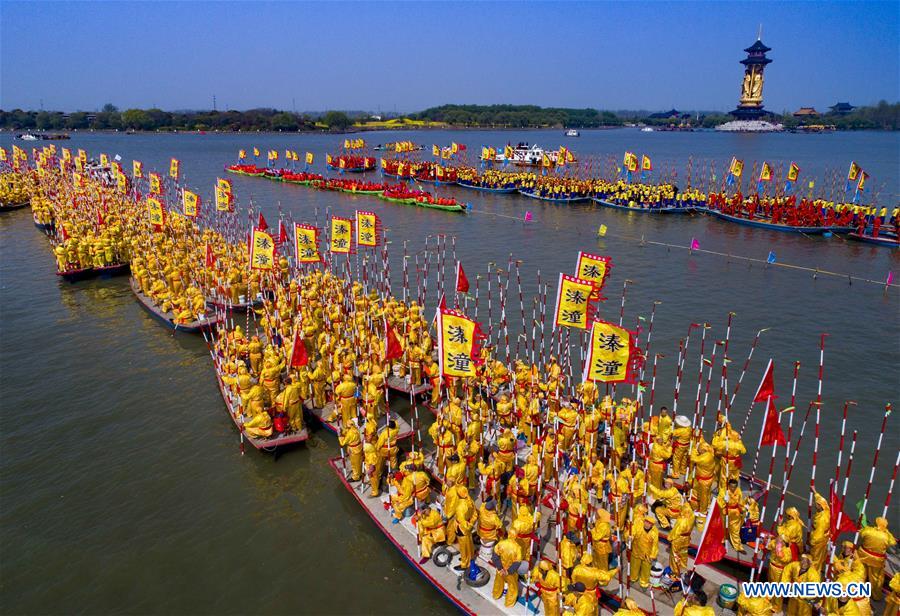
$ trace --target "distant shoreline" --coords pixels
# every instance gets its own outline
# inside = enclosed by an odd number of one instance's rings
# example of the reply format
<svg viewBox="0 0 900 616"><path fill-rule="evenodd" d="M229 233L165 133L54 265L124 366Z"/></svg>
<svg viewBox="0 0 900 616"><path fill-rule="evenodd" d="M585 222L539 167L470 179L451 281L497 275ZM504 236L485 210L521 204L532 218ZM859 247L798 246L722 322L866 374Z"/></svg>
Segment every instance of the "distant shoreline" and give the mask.
<svg viewBox="0 0 900 616"><path fill-rule="evenodd" d="M129 130L103 129L81 129L62 132L70 136L86 134L157 135L262 135L343 135L367 133L432 132L446 131L461 132L521 132L556 131L563 133L569 128L549 127L523 127L519 128L451 126L441 127L419 127L409 126L400 128L367 128L359 127L342 131L332 130L264 131L216 130ZM887 129L838 129L823 131L806 131L791 129L779 131L770 131L763 134L803 134L808 135L838 133L893 133L898 131ZM670 129L650 126L654 130L646 132L673 133L702 133L735 134L716 130L711 128ZM50 131L0 128L0 134L8 133L13 135L28 134L40 135L45 134L61 134L58 129ZM642 130L643 126L570 127L582 131ZM750 132L742 132L738 134L757 134Z"/></svg>

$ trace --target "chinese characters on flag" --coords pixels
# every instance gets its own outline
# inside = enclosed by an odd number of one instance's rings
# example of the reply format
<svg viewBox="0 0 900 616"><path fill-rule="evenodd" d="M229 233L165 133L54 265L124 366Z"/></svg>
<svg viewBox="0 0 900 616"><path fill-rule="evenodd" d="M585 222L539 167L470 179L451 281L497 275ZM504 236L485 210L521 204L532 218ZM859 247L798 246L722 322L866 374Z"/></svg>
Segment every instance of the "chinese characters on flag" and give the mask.
<svg viewBox="0 0 900 616"><path fill-rule="evenodd" d="M150 223L157 226L162 226L164 223L164 211L161 202L154 198L148 198L147 202L149 218Z"/></svg>
<svg viewBox="0 0 900 616"><path fill-rule="evenodd" d="M317 263L321 261L321 256L318 249L318 229L313 226L305 224L295 223L295 247L297 263Z"/></svg>
<svg viewBox="0 0 900 616"><path fill-rule="evenodd" d="M368 211L362 211L356 210L356 242L358 246L369 247L374 247L378 245L378 218L375 213Z"/></svg>
<svg viewBox="0 0 900 616"><path fill-rule="evenodd" d="M189 217L197 217L199 210L201 201L199 196L191 191L183 190L183 210L185 215Z"/></svg>
<svg viewBox="0 0 900 616"><path fill-rule="evenodd" d="M272 237L267 233L258 229L254 229L252 236L252 240L250 254L250 265L252 270L269 270L273 269L274 261L274 249L275 245Z"/></svg>
<svg viewBox="0 0 900 616"><path fill-rule="evenodd" d="M479 362L477 339L483 337L476 322L466 317L460 312L444 308L439 308L439 358L442 375L454 377L476 377L476 366Z"/></svg>
<svg viewBox="0 0 900 616"><path fill-rule="evenodd" d="M558 288L554 323L555 327L563 326L581 329L586 329L590 318L592 296L594 291L592 282L561 273Z"/></svg>
<svg viewBox="0 0 900 616"><path fill-rule="evenodd" d="M600 320L595 320L592 327L588 357L586 365L586 380L598 381L608 383L631 382L635 358L639 356L639 352L636 348L635 339L635 334L623 328Z"/></svg>
<svg viewBox="0 0 900 616"><path fill-rule="evenodd" d="M576 277L591 282L594 288L593 299L600 299L600 292L604 285L612 267L611 257L605 256L599 256L580 251L579 254L576 267Z"/></svg>
<svg viewBox="0 0 900 616"><path fill-rule="evenodd" d="M350 254L352 246L352 220L334 216L331 219L331 245L330 249L332 253L339 253Z"/></svg>

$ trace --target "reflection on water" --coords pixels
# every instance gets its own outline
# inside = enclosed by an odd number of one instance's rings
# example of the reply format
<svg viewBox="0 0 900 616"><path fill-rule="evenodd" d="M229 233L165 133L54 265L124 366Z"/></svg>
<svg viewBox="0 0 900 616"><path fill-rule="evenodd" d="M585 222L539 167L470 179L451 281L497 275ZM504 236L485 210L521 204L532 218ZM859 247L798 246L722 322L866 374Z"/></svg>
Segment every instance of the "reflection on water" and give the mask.
<svg viewBox="0 0 900 616"><path fill-rule="evenodd" d="M238 435L220 400L203 339L175 334L159 326L131 296L125 279L68 284L57 280L47 241L33 226L27 210L0 216L0 358L2 386L0 421L1 602L10 613L83 612L275 613L293 612L450 613L450 607L409 568L333 476L325 461L340 452L332 435L318 430L308 444L275 458L250 449L241 457ZM828 332L819 476L834 467L841 408L846 398L858 401L849 424L859 431L856 455L863 470L871 459L884 404L900 394L898 293L878 286L744 262L647 244L639 239L683 245L696 237L704 249L762 259L773 249L779 261L882 280L891 269L900 274L900 255L842 240L793 236L735 226L701 216L644 216L586 205L567 207L446 187L438 191L471 202L476 213L461 215L398 206L365 196L350 197L235 176L233 186L240 201L254 200L272 223L280 207L296 221L325 221L327 213L351 217L355 208L377 211L391 238L393 291L401 289L403 240L409 240L409 255L421 251L423 236L457 236L456 252L472 282L480 285L478 319L487 324L486 273L519 258L527 320L538 277L552 288L560 271L572 271L578 249L612 255L615 264L601 316L617 321L623 280L629 278L625 323L631 327L658 300L652 348L667 355L658 368L657 404L671 405L678 342L691 322L710 321L709 340L723 338L728 311L736 312L729 353L733 372L739 372L757 330L767 327L732 413L742 422L765 361L775 358L777 386L786 406L793 360L802 361L797 408L815 397L819 333ZM890 186L898 184L897 136L877 133L747 136L587 130L573 147L578 153L647 152L657 161L684 161L690 153L725 161L735 154L747 159L798 160L807 175L844 167L851 158ZM308 150L321 154L336 147L341 138L324 135L77 135L65 146L143 160L147 169L166 169L171 156L179 157L188 182L208 193L239 147ZM424 143L501 144L521 138L553 147L563 141L556 131L366 135L370 142L409 138ZM516 281L511 279L508 311L511 337L520 331ZM805 492L810 460L805 451L798 459L792 491ZM692 394L700 361L694 339L684 384ZM890 476L880 467L872 497L882 503ZM435 252L430 253L429 305L437 302ZM885 451L897 451L897 431L886 436ZM851 503L861 495L864 480L850 485ZM747 431L756 434L761 417L755 408ZM395 410L409 415L407 400L394 398ZM499 315L494 273L493 320ZM610 228L606 238L595 235L600 223ZM454 281L448 248L447 285ZM531 210L534 223L516 221ZM432 418L420 408L423 425Z"/></svg>

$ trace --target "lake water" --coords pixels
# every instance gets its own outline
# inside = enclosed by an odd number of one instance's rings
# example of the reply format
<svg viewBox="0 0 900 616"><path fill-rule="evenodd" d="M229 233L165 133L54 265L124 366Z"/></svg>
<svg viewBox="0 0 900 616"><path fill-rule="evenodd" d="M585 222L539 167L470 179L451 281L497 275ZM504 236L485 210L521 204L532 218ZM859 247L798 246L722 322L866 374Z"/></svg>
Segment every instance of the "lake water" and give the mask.
<svg viewBox="0 0 900 616"><path fill-rule="evenodd" d="M8 613L451 613L451 607L403 561L333 475L325 462L339 452L335 439L320 431L304 446L276 458L250 450L241 457L236 432L223 407L203 339L169 334L141 310L124 279L67 285L58 281L47 243L24 210L0 216L0 364L3 368L0 425L0 603ZM658 301L652 351L666 354L660 365L656 403L671 406L675 356L691 322L711 322L709 340L723 337L728 311L736 312L730 349L732 387L756 331L766 327L733 414L741 422L767 360L774 357L780 406L788 405L793 361L802 362L794 427L815 395L819 336L828 332L817 486L824 493L834 470L842 404L854 399L848 426L859 431L849 501L854 502L864 491L885 404L900 395L900 292L875 284L756 263L640 242L686 245L695 237L704 250L763 259L773 250L779 262L882 281L891 269L900 276L900 257L886 249L829 238L810 238L736 226L701 216L647 216L594 207L546 205L520 196L492 196L450 187L438 191L472 203L473 214L460 215L395 205L370 197L332 194L255 178L232 177L239 202L253 201L273 224L279 208L295 220L324 223L327 213L351 217L356 208L377 211L389 233L394 291L399 292L403 240L415 253L426 235L457 236L456 251L472 282L494 262L504 268L511 254L519 260L526 299L535 294L538 268L545 283L574 268L578 249L610 255L615 264L600 315L617 320L623 279L629 279L625 321L630 327ZM382 133L363 135L370 143L407 138L426 144L466 143L473 156L481 146L528 140L551 148L563 143L580 156L620 156L625 149L652 155L656 170L669 163L684 177L688 156L724 165L730 157L799 163L805 181L836 169L842 175L852 159L869 172L882 204L897 205L899 135L886 133L731 135L708 133L647 133L625 130L584 131L579 139L565 139L559 131ZM325 152L337 150L342 135L165 135L77 134L62 146L121 155L127 171L133 158L144 161L145 169L166 172L170 156L180 158L186 181L206 195L240 148L312 150L321 168ZM890 420L868 512L881 511L898 442L895 417ZM808 430L790 491L807 495L812 442ZM692 401L699 369L695 334L681 399ZM752 451L762 415L756 411L744 440ZM606 238L596 237L600 223L609 228ZM508 308L513 318L520 310L514 298ZM527 210L534 214L532 223L520 222ZM438 300L430 282L429 303ZM487 321L483 298L479 320Z"/></svg>

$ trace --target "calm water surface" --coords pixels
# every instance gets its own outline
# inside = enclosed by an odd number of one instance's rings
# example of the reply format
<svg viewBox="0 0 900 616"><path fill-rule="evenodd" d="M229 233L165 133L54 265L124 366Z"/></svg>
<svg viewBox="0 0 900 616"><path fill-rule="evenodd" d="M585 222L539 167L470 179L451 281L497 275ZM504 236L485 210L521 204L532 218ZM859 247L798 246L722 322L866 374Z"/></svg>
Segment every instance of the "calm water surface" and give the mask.
<svg viewBox="0 0 900 616"><path fill-rule="evenodd" d="M333 476L325 461L339 452L332 436L318 431L307 445L274 459L251 450L241 457L235 430L224 409L202 339L171 335L148 317L131 296L126 280L58 283L46 239L34 229L27 209L0 217L0 360L2 380L0 427L0 600L4 612L27 613L452 613L451 607L410 569ZM652 349L663 354L656 400L671 407L674 356L690 322L712 322L710 337L722 338L728 311L736 312L731 342L732 374L740 370L756 330L767 327L735 407L735 417L742 420L766 359L773 357L781 403L788 405L792 361L802 361L798 409L815 396L819 334L828 332L818 486L833 474L842 402L855 399L849 426L859 431L850 499L863 493L885 402L900 400L900 293L873 284L760 265L651 245L641 246L637 238L686 246L694 236L704 249L764 259L772 249L780 262L883 280L890 269L900 276L900 257L884 249L832 239L794 237L691 216L649 217L586 206L560 208L520 197L486 196L451 187L439 191L471 202L474 214L455 215L393 205L374 198L337 195L237 176L233 186L240 201L251 199L274 221L279 207L296 221L323 222L328 214L351 215L356 208L376 210L389 231L394 289L399 292L401 241L419 251L424 235L456 235L457 253L472 280L492 262L504 265L512 252L520 260L528 313L539 268L544 282L572 269L579 248L611 255L615 265L601 314L613 321L618 317L622 280L629 278L626 325L648 316L651 303L659 299ZM681 178L689 155L723 164L733 153L748 160L798 161L807 177L846 167L852 158L870 172L885 204L895 204L898 187L898 136L879 132L818 135L740 135L652 133L591 130L565 143L580 155L620 154L626 147L678 165ZM342 138L322 135L127 135L85 134L63 145L121 156L127 169L132 158L163 172L171 155L180 158L187 181L205 194L239 148L311 150L320 161ZM426 143L502 144L523 139L554 147L565 140L556 132L366 134L369 143L406 138ZM883 448L869 512L882 509L899 433L895 421ZM807 494L812 442L807 435L790 491ZM698 357L691 353L682 401L696 388ZM758 433L759 414L750 419L748 450ZM610 228L606 239L595 236L600 223ZM531 225L516 220L531 210ZM483 299L479 319L487 321Z"/></svg>

